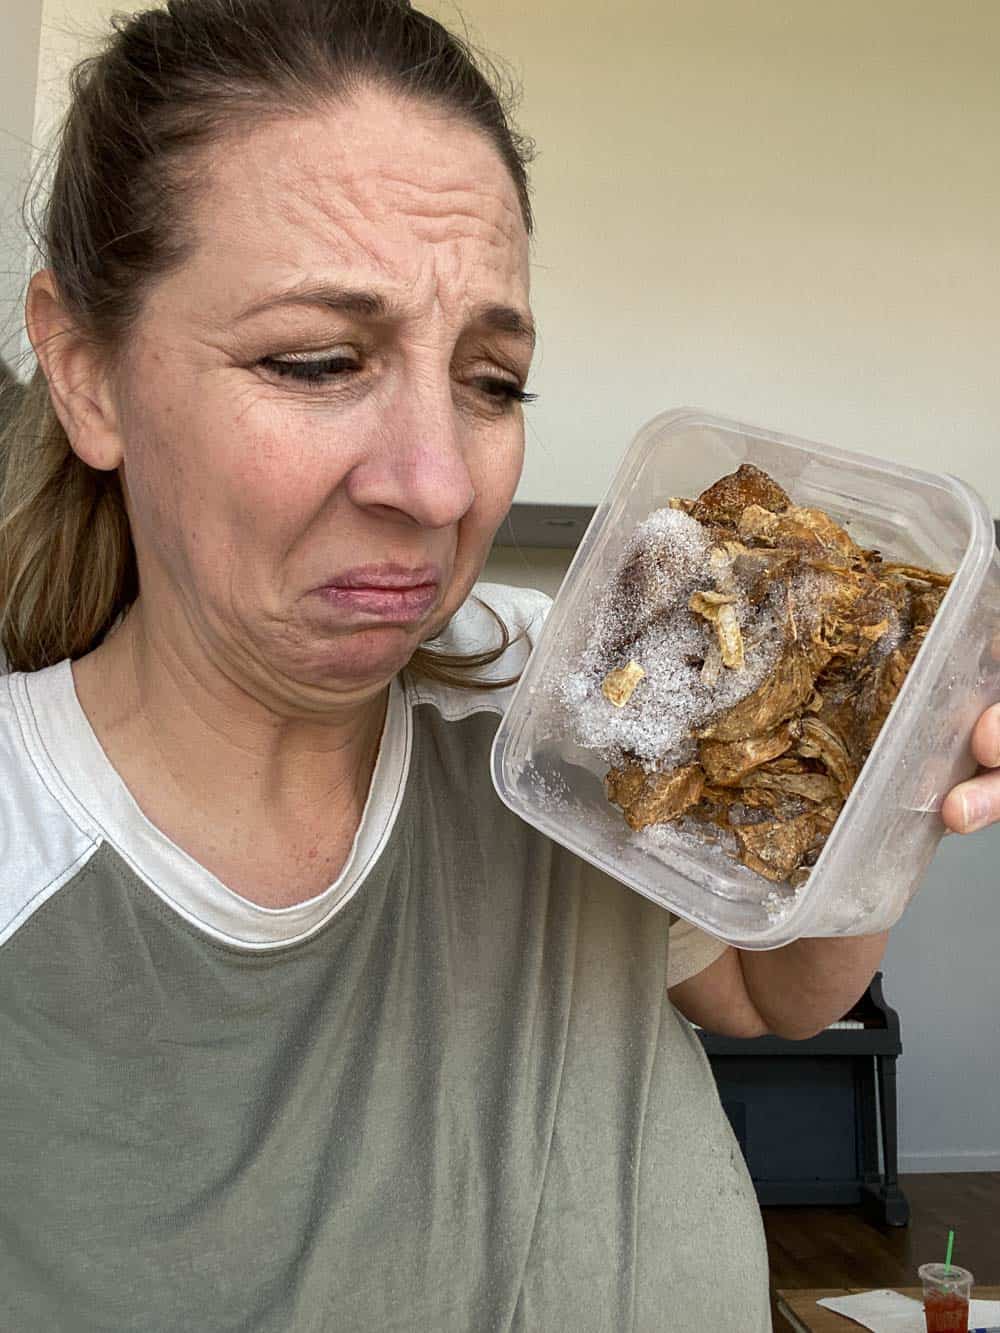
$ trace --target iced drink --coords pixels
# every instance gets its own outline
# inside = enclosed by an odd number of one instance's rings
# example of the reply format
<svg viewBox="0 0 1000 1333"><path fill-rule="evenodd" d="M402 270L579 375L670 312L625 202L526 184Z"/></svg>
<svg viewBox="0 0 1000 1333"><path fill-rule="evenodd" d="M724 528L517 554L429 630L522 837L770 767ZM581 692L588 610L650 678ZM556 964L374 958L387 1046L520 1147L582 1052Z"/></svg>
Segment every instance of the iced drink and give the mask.
<svg viewBox="0 0 1000 1333"><path fill-rule="evenodd" d="M918 1269L922 1282L927 1333L967 1333L969 1325L969 1300L973 1283L973 1275L969 1271L954 1265L935 1264L924 1264Z"/></svg>

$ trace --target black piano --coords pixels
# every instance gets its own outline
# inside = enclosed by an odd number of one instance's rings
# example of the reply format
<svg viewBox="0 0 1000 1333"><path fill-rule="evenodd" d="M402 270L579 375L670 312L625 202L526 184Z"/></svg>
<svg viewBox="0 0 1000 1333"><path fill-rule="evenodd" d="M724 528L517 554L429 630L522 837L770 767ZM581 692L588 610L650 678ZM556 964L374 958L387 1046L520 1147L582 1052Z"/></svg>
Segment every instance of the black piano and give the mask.
<svg viewBox="0 0 1000 1333"><path fill-rule="evenodd" d="M901 1051L899 1018L882 994L882 972L877 973L859 1003L841 1020L809 1040L793 1041L770 1036L747 1040L725 1037L696 1028L716 1077L722 1104L742 1149L761 1204L861 1204L878 1221L893 1226L907 1225L910 1207L898 1184L897 1164L896 1060Z"/></svg>

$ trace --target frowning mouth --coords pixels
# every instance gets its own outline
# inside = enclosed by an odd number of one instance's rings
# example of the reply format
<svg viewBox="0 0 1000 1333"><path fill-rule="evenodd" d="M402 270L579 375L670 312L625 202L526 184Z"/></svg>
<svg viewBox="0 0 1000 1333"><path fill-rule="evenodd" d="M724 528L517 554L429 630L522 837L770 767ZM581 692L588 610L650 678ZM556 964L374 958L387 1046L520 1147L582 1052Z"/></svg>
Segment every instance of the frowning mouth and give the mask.
<svg viewBox="0 0 1000 1333"><path fill-rule="evenodd" d="M340 574L314 591L329 605L347 612L392 621L407 622L421 619L437 603L443 575L437 566L408 567L397 564L385 563L355 568Z"/></svg>

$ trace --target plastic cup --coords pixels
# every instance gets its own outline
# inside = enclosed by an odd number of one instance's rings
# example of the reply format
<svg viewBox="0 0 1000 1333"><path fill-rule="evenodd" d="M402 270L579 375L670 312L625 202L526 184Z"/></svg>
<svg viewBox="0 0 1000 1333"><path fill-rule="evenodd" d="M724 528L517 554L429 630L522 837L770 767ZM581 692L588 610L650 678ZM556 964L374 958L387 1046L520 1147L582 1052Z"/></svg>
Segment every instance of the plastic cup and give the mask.
<svg viewBox="0 0 1000 1333"><path fill-rule="evenodd" d="M930 1263L919 1266L918 1272L922 1282L927 1333L967 1333L969 1326L969 1301L974 1281L972 1273L965 1269L954 1265L949 1266L939 1263Z"/></svg>

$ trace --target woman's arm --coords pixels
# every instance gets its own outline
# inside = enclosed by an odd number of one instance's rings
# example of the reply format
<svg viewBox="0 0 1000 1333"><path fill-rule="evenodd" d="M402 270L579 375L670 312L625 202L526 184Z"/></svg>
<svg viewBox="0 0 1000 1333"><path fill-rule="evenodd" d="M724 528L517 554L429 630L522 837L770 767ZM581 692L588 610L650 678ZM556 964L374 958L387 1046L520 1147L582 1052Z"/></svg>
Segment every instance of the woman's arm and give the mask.
<svg viewBox="0 0 1000 1333"><path fill-rule="evenodd" d="M671 1002L691 1021L718 1034L751 1038L769 1033L794 1040L810 1037L841 1018L865 991L883 955L888 934L884 932L874 936L804 939L776 950L761 952L728 949L706 969L669 990Z"/></svg>

